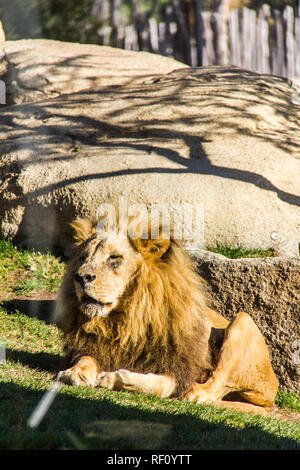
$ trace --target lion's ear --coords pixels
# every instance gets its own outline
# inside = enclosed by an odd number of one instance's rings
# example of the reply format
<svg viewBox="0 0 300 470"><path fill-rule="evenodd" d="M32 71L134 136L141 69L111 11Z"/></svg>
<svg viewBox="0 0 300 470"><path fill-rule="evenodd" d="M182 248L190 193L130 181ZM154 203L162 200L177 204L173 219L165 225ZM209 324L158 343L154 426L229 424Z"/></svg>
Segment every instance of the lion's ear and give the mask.
<svg viewBox="0 0 300 470"><path fill-rule="evenodd" d="M132 242L136 248L144 257L149 258L158 259L162 257L165 252L169 249L170 243L170 238L150 239L143 239L139 238L137 239L132 241Z"/></svg>
<svg viewBox="0 0 300 470"><path fill-rule="evenodd" d="M71 224L71 226L74 231L73 240L75 245L79 245L89 238L96 232L96 228L91 220L84 218L76 218Z"/></svg>

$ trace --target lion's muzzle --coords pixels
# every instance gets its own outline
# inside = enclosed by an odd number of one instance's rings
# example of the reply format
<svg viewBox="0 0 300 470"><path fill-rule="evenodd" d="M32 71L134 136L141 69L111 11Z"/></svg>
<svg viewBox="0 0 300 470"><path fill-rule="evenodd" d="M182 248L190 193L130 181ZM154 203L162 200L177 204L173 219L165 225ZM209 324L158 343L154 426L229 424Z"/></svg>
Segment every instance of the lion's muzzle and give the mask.
<svg viewBox="0 0 300 470"><path fill-rule="evenodd" d="M86 274L79 274L78 272L74 275L75 285L75 289L78 299L80 303L79 307L80 311L90 318L99 317L106 317L111 311L113 307L113 302L109 302L101 300L90 291L93 290L93 282L96 278L96 275Z"/></svg>
<svg viewBox="0 0 300 470"><path fill-rule="evenodd" d="M95 275L87 274L82 275L78 273L76 273L75 276L75 281L79 283L80 284L82 288L84 288L86 284L93 282L96 278L96 276Z"/></svg>

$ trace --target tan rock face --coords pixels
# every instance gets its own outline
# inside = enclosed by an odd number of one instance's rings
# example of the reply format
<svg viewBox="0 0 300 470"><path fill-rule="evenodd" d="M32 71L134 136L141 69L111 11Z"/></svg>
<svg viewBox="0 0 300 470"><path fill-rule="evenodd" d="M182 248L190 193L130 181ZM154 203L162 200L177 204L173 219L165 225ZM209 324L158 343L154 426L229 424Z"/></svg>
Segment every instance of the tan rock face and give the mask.
<svg viewBox="0 0 300 470"><path fill-rule="evenodd" d="M209 297L212 308L218 311L229 320L233 319L238 312L243 311L249 313L260 329L264 336L268 345L274 369L281 386L287 389L299 392L300 382L300 277L300 260L296 258L279 258L224 260L225 259L204 260L199 257L196 261L199 273L206 280L209 293ZM247 337L241 346L241 353L247 346Z"/></svg>
<svg viewBox="0 0 300 470"><path fill-rule="evenodd" d="M122 194L130 203L201 204L204 212L204 248L218 245L268 248L283 245L297 247L300 237L300 157L299 106L292 101L295 90L287 80L234 68L214 67L190 69L172 60L149 54L129 52L104 47L67 44L54 41L29 40L4 43L10 72L6 75L9 100L19 104L2 108L0 119L2 191L0 195L0 235L25 239L30 243L65 244L65 222L75 215L94 215L99 204L115 200Z"/></svg>
<svg viewBox="0 0 300 470"><path fill-rule="evenodd" d="M168 73L184 65L174 60L145 52L134 52L103 46L69 43L51 40L21 40L17 41L6 41L5 46L5 55L4 59L8 64L8 73L6 79L8 83L8 101L11 105L38 101L42 99L51 98L67 93L75 93L82 90L89 89L97 90L102 87L127 84L151 75Z"/></svg>

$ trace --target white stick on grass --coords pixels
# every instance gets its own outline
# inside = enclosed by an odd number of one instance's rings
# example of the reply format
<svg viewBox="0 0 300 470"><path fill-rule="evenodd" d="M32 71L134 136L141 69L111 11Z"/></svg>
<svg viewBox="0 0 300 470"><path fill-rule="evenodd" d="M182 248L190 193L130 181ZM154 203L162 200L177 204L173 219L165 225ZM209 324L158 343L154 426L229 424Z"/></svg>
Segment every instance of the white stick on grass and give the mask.
<svg viewBox="0 0 300 470"><path fill-rule="evenodd" d="M52 404L59 390L60 386L59 382L55 381L49 388L45 393L40 401L28 419L27 424L30 428L34 428L38 427L38 426Z"/></svg>
<svg viewBox="0 0 300 470"><path fill-rule="evenodd" d="M4 342L0 341L0 364L1 364L5 365L6 363L6 347Z"/></svg>

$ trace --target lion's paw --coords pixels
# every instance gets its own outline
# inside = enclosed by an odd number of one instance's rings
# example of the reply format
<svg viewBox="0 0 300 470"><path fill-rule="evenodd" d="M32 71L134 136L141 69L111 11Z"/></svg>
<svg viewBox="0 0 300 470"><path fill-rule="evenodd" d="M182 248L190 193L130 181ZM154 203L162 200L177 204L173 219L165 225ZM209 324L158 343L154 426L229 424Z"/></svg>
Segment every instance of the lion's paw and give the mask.
<svg viewBox="0 0 300 470"><path fill-rule="evenodd" d="M119 390L121 385L120 380L118 374L118 372L102 372L98 375L97 384L98 386L109 389L110 390Z"/></svg>
<svg viewBox="0 0 300 470"><path fill-rule="evenodd" d="M131 372L124 369L119 370L114 372L103 372L98 375L97 385L101 387L106 388L110 390L119 390L123 389L128 390L133 385L131 376L133 375Z"/></svg>
<svg viewBox="0 0 300 470"><path fill-rule="evenodd" d="M122 383L123 387L127 389L137 385L136 381L136 377L140 376L138 375L140 374L133 373L125 369L121 369L117 371L117 372L119 379Z"/></svg>
<svg viewBox="0 0 300 470"><path fill-rule="evenodd" d="M197 384L195 385L194 385L192 390L186 394L185 398L190 401L192 402L199 403L212 403L213 401L207 392L203 387L201 384Z"/></svg>
<svg viewBox="0 0 300 470"><path fill-rule="evenodd" d="M95 379L92 374L87 373L87 371L84 371L80 368L75 366L64 371L60 371L57 377L58 381L63 383L65 384L79 386L92 386L92 387L96 385L96 383Z"/></svg>

